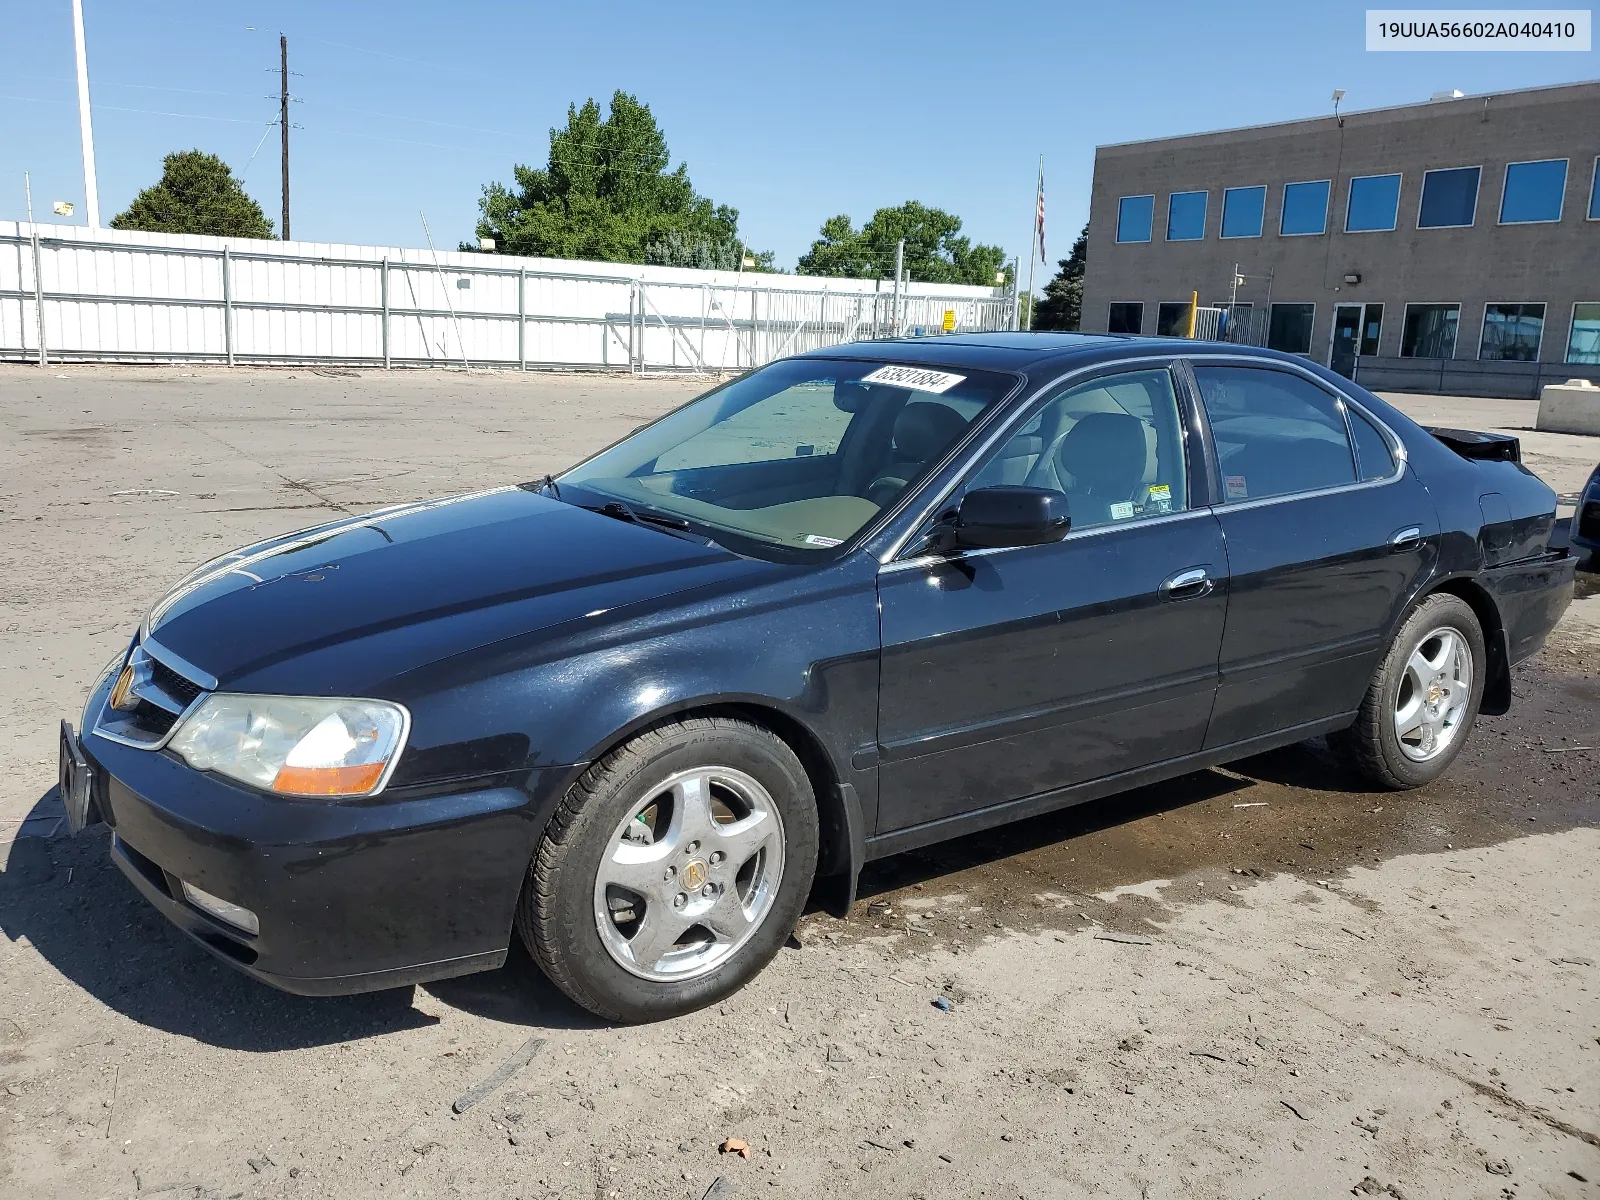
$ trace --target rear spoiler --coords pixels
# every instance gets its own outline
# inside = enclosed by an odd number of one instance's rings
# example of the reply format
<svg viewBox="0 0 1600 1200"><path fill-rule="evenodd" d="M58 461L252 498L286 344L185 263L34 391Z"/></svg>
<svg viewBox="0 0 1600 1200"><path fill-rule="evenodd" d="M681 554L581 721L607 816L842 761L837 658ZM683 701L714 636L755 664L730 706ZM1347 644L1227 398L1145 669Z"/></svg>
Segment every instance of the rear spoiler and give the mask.
<svg viewBox="0 0 1600 1200"><path fill-rule="evenodd" d="M1521 462L1520 440L1510 435L1449 428L1424 427L1429 434L1465 459L1492 461Z"/></svg>

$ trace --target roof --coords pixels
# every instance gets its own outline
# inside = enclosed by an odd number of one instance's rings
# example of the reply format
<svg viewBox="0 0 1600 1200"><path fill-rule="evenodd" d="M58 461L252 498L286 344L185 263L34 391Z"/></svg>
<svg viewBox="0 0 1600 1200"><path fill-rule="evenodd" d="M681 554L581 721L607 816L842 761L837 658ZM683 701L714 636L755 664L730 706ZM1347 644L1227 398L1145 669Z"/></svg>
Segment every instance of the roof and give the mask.
<svg viewBox="0 0 1600 1200"><path fill-rule="evenodd" d="M994 332L880 339L830 346L807 352L799 357L890 359L902 362L959 365L980 369L1025 371L1039 366L1047 359L1085 357L1095 350L1118 346L1132 339L1119 335L1094 335L1071 333L998 331Z"/></svg>
<svg viewBox="0 0 1600 1200"><path fill-rule="evenodd" d="M794 356L798 358L851 358L937 366L1017 372L1043 380L1077 367L1136 357L1196 359L1216 354L1298 364L1326 375L1326 370L1300 355L1252 346L1180 338L1103 334L994 332L912 338L880 339L825 347Z"/></svg>
<svg viewBox="0 0 1600 1200"><path fill-rule="evenodd" d="M1483 105L1500 98L1517 104L1558 103L1580 98L1585 93L1594 94L1600 87L1600 79L1564 83L1465 95L1460 97L1424 100L1375 108L1345 110L1339 115L1344 122L1380 124L1398 119L1435 117L1458 112L1461 105ZM1096 145L1096 151L1121 151L1186 141L1228 137L1259 132L1293 133L1295 127L1323 126L1335 122L1334 112L1287 120Z"/></svg>

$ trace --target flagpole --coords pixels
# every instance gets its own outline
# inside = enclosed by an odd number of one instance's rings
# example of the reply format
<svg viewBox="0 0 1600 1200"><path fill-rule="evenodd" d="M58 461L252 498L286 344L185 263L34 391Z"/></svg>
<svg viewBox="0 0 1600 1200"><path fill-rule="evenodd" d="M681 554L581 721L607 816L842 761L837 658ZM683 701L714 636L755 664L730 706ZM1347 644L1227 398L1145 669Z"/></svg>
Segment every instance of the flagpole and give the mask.
<svg viewBox="0 0 1600 1200"><path fill-rule="evenodd" d="M1033 230L1030 242L1030 271L1027 291L1029 302L1027 329L1031 330L1035 300L1034 293L1034 276L1035 264L1039 255L1038 243L1039 225L1039 197L1042 192L1042 172L1043 154L1039 158L1039 164L1032 224Z"/></svg>

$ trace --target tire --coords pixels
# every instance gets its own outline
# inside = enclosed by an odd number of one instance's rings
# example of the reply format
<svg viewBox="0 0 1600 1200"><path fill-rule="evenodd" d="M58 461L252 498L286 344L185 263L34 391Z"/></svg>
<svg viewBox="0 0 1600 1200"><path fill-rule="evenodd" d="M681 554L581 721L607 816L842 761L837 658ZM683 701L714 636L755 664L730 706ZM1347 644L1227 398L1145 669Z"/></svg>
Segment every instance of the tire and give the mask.
<svg viewBox="0 0 1600 1200"><path fill-rule="evenodd" d="M1351 727L1328 737L1329 744L1346 764L1367 782L1385 789L1402 790L1426 785L1443 774L1468 738L1482 702L1487 661L1483 631L1470 605L1453 595L1438 592L1422 600L1405 619L1377 670ZM1402 728L1420 720L1420 724L1402 736Z"/></svg>
<svg viewBox="0 0 1600 1200"><path fill-rule="evenodd" d="M820 840L815 794L803 766L788 745L768 729L726 717L695 717L672 722L643 732L596 762L575 782L556 809L530 866L515 919L520 938L549 979L576 1003L604 1018L626 1024L666 1019L715 1003L743 986L769 963L792 932L812 886Z"/></svg>

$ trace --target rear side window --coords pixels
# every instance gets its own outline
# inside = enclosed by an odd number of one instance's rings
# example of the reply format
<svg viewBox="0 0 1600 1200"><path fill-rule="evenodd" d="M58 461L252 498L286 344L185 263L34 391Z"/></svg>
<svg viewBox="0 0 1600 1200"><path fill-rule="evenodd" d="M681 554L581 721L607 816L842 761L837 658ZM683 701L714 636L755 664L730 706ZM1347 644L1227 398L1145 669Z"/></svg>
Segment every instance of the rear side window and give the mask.
<svg viewBox="0 0 1600 1200"><path fill-rule="evenodd" d="M1346 406L1357 453L1360 477L1363 481L1387 478L1395 473L1397 465L1388 442L1374 425L1358 411Z"/></svg>
<svg viewBox="0 0 1600 1200"><path fill-rule="evenodd" d="M1195 371L1220 461L1225 502L1233 503L1305 492L1356 482L1355 462L1340 402L1330 393L1299 376L1273 369L1196 365Z"/></svg>

